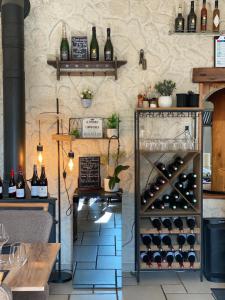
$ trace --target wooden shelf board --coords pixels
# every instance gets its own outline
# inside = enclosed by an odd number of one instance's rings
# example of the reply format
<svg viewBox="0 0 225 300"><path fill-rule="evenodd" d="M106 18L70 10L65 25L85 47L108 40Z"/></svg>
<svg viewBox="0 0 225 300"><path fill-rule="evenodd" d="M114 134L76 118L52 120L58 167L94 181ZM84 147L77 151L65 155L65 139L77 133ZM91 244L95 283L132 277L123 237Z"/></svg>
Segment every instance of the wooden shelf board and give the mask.
<svg viewBox="0 0 225 300"><path fill-rule="evenodd" d="M182 251L188 252L186 251L191 251L189 245L185 245L182 247ZM199 244L196 244L193 251L199 251L197 252L201 251L201 248ZM140 251L146 251L148 250L145 245L141 244L140 247ZM152 245L150 251L159 251L158 247L154 245ZM172 251L167 247L169 246L163 245L162 246L162 250L165 251ZM174 245L173 243L173 247L174 251L179 251L179 245Z"/></svg>
<svg viewBox="0 0 225 300"><path fill-rule="evenodd" d="M110 139L105 137L101 138L77 138L71 135L65 134L54 134L53 136L52 134L52 139L56 141L61 141L70 142L78 140L108 140Z"/></svg>
<svg viewBox="0 0 225 300"><path fill-rule="evenodd" d="M200 210L199 212L189 209L189 210L176 209L174 212L174 210L168 211L170 210L160 210L160 212L156 211L150 211L142 212L140 213L140 217L147 217L160 216L158 217L167 216L179 216L183 217L188 216L196 216L200 214Z"/></svg>
<svg viewBox="0 0 225 300"><path fill-rule="evenodd" d="M225 75L224 77L225 72L225 68L194 68L193 71L193 82L196 83L214 83L225 82Z"/></svg>
<svg viewBox="0 0 225 300"><path fill-rule="evenodd" d="M170 107L166 108L159 107L155 108L136 108L136 111L139 112L199 112L203 111L203 108L199 107Z"/></svg>
<svg viewBox="0 0 225 300"><path fill-rule="evenodd" d="M168 234L172 235L183 234L199 234L201 233L200 228L196 228L192 231L188 228L184 228L182 232L178 229L173 229L172 231L168 231L170 230L164 228L159 232L157 229L153 228L141 228L140 230L140 234Z"/></svg>
<svg viewBox="0 0 225 300"><path fill-rule="evenodd" d="M202 152L198 150L168 150L164 151L160 150L152 151L144 150L140 150L140 153L144 155L152 153L151 154L163 153L161 154L166 153L178 153L183 154L192 153L196 153L198 154Z"/></svg>
<svg viewBox="0 0 225 300"><path fill-rule="evenodd" d="M182 271L183 270L199 270L201 266L200 262L197 262L195 263L193 268L190 268L190 263L186 262L184 262L184 266L182 269L178 263L173 263L172 268L168 268L168 263L164 263L164 261L161 265L163 266L160 268L157 267L159 266L155 263L152 263L152 265L148 267L145 263L141 262L140 265L141 270L160 270L178 270Z"/></svg>
<svg viewBox="0 0 225 300"><path fill-rule="evenodd" d="M59 65L60 69L65 69L69 70L78 69L115 69L116 66L115 61L95 61L83 60L80 60L76 61L59 61ZM118 68L126 64L128 62L124 60L117 60L117 68ZM52 67L57 68L57 61L55 60L48 60L47 63L52 66Z"/></svg>
<svg viewBox="0 0 225 300"><path fill-rule="evenodd" d="M220 32L222 33L218 32L214 32L210 31L202 32L199 31L195 32L186 32L188 31L182 32L176 32L172 30L170 30L169 33L169 35L173 35L180 36L184 35L185 36L194 36L192 35L199 36L205 36L210 37L219 36L219 35L224 33Z"/></svg>

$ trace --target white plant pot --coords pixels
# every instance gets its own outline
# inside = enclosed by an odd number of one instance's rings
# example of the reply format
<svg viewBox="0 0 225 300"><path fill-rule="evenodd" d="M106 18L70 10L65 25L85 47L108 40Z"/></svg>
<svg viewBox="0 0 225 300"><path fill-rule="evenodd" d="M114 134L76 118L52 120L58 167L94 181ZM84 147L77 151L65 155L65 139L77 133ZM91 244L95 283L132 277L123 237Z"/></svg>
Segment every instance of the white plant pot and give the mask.
<svg viewBox="0 0 225 300"><path fill-rule="evenodd" d="M90 107L92 103L92 99L81 99L82 106L85 108L86 108Z"/></svg>
<svg viewBox="0 0 225 300"><path fill-rule="evenodd" d="M104 178L104 191L107 192L118 192L119 190L119 183L116 183L113 189L110 189L109 184L110 179L106 178Z"/></svg>
<svg viewBox="0 0 225 300"><path fill-rule="evenodd" d="M107 129L107 137L110 138L113 136L119 137L118 136L118 129L116 128L114 129Z"/></svg>
<svg viewBox="0 0 225 300"><path fill-rule="evenodd" d="M160 96L158 100L158 103L159 107L171 107L172 105L172 97L170 96Z"/></svg>

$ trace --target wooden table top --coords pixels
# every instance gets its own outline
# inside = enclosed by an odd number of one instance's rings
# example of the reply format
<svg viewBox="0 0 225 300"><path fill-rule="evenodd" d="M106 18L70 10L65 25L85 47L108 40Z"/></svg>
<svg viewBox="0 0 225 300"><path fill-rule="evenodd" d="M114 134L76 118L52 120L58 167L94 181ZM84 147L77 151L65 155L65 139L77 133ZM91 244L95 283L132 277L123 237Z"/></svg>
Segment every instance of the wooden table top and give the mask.
<svg viewBox="0 0 225 300"><path fill-rule="evenodd" d="M28 259L24 266L10 270L5 279L4 278L4 283L10 287L12 291L43 291L47 283L53 267L59 250L61 245L57 243L53 244L45 243L38 243L36 244L26 244L28 255Z"/></svg>

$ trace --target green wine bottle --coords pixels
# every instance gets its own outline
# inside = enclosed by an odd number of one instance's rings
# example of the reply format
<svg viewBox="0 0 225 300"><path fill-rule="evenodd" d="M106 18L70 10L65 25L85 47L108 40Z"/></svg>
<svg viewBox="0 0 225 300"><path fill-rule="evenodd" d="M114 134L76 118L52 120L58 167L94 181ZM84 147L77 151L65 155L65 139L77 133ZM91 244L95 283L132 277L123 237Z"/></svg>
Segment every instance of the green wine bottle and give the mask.
<svg viewBox="0 0 225 300"><path fill-rule="evenodd" d="M62 31L62 39L60 49L60 53L61 61L69 61L70 57L69 52L70 52L69 47L69 45L66 33L66 28L65 24L63 24Z"/></svg>
<svg viewBox="0 0 225 300"><path fill-rule="evenodd" d="M90 60L93 61L98 61L99 59L99 47L96 35L96 27L92 27L92 38L90 46Z"/></svg>
<svg viewBox="0 0 225 300"><path fill-rule="evenodd" d="M104 50L104 55L105 61L113 61L113 47L110 36L111 31L110 28L107 28L107 39Z"/></svg>

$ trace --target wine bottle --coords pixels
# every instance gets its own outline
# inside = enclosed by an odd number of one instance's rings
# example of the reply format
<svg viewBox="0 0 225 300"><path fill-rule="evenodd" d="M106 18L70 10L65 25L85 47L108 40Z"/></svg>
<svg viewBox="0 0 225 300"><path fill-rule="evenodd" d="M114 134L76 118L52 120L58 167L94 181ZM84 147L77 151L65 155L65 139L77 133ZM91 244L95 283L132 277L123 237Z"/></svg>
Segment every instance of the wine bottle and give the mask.
<svg viewBox="0 0 225 300"><path fill-rule="evenodd" d="M187 178L190 184L191 183L195 183L197 178L197 174L195 173L189 173L187 177Z"/></svg>
<svg viewBox="0 0 225 300"><path fill-rule="evenodd" d="M0 199L4 198L3 197L3 183L1 177L0 178Z"/></svg>
<svg viewBox="0 0 225 300"><path fill-rule="evenodd" d="M157 184L153 184L150 186L150 190L153 194L159 191L160 189L160 188Z"/></svg>
<svg viewBox="0 0 225 300"><path fill-rule="evenodd" d="M140 257L143 262L149 265L151 264L151 254L148 252L141 252Z"/></svg>
<svg viewBox="0 0 225 300"><path fill-rule="evenodd" d="M168 167L168 171L173 174L173 173L177 172L178 168L176 164L170 164Z"/></svg>
<svg viewBox="0 0 225 300"><path fill-rule="evenodd" d="M191 234L187 235L187 242L190 246L190 249L193 250L194 248L194 244L195 246L196 239L195 235Z"/></svg>
<svg viewBox="0 0 225 300"><path fill-rule="evenodd" d="M167 179L171 179L172 177L172 173L166 169L163 173L164 175Z"/></svg>
<svg viewBox="0 0 225 300"><path fill-rule="evenodd" d="M187 198L189 198L190 194L190 190L188 189L184 189L182 192L183 195Z"/></svg>
<svg viewBox="0 0 225 300"><path fill-rule="evenodd" d="M45 166L42 166L41 169L41 174L39 182L39 198L42 199L43 199L48 197L48 183L45 172Z"/></svg>
<svg viewBox="0 0 225 300"><path fill-rule="evenodd" d="M144 198L144 194L141 198L141 205L146 205L147 204L147 200Z"/></svg>
<svg viewBox="0 0 225 300"><path fill-rule="evenodd" d="M183 219L182 221L181 217L175 217L173 220L173 222L176 228L178 228L181 232L183 229Z"/></svg>
<svg viewBox="0 0 225 300"><path fill-rule="evenodd" d="M187 187L189 190L193 190L197 189L197 184L195 183L189 183Z"/></svg>
<svg viewBox="0 0 225 300"><path fill-rule="evenodd" d="M151 235L147 234L149 235L143 235L141 236L143 244L145 245L147 249L151 249L151 245L152 241Z"/></svg>
<svg viewBox="0 0 225 300"><path fill-rule="evenodd" d="M149 202L154 196L154 193L149 189L147 189L144 193L143 198L147 201L145 202Z"/></svg>
<svg viewBox="0 0 225 300"><path fill-rule="evenodd" d="M15 198L16 196L16 185L14 177L14 170L12 169L10 173L10 178L9 182L8 191L9 198Z"/></svg>
<svg viewBox="0 0 225 300"><path fill-rule="evenodd" d="M180 4L178 11L178 15L176 19L175 20L175 32L184 32L185 21L182 15L182 7Z"/></svg>
<svg viewBox="0 0 225 300"><path fill-rule="evenodd" d="M162 226L161 222L159 218L152 218L151 221L152 224L154 228L155 228L159 231L161 231L161 226Z"/></svg>
<svg viewBox="0 0 225 300"><path fill-rule="evenodd" d="M182 182L177 182L176 181L175 186L178 190L182 192L184 190L184 186Z"/></svg>
<svg viewBox="0 0 225 300"><path fill-rule="evenodd" d="M190 193L188 197L188 199L190 202L191 203L194 205L196 205L198 201L197 200L197 199L194 194L195 193L191 192Z"/></svg>
<svg viewBox="0 0 225 300"><path fill-rule="evenodd" d="M187 225L190 229L192 231L193 231L196 225L196 219L193 217L188 217L186 221Z"/></svg>
<svg viewBox="0 0 225 300"><path fill-rule="evenodd" d="M168 264L168 268L172 268L171 267L174 261L174 253L172 251L168 251L170 252L167 252L166 256L166 260Z"/></svg>
<svg viewBox="0 0 225 300"><path fill-rule="evenodd" d="M162 243L161 236L157 235L153 235L152 238L152 243L156 246L157 246L160 251L162 249L161 244Z"/></svg>
<svg viewBox="0 0 225 300"><path fill-rule="evenodd" d="M155 210L156 208L154 203L150 205L150 210Z"/></svg>
<svg viewBox="0 0 225 300"><path fill-rule="evenodd" d="M39 180L37 172L37 165L34 165L33 168L33 175L31 181L31 197L33 198L37 198L39 194Z"/></svg>
<svg viewBox="0 0 225 300"><path fill-rule="evenodd" d="M181 209L188 210L189 208L189 207L188 203L184 200L180 200L179 202L179 206Z"/></svg>
<svg viewBox="0 0 225 300"><path fill-rule="evenodd" d="M172 229L172 222L170 218L166 217L165 218L161 218L161 221L164 227L168 229L170 232Z"/></svg>
<svg viewBox="0 0 225 300"><path fill-rule="evenodd" d="M162 172L164 172L166 170L166 166L162 163L158 163L157 166L158 169Z"/></svg>
<svg viewBox="0 0 225 300"><path fill-rule="evenodd" d="M24 199L25 197L25 182L23 174L22 169L23 168L19 167L17 180L16 185L16 198L19 199Z"/></svg>
<svg viewBox="0 0 225 300"><path fill-rule="evenodd" d="M169 249L172 249L173 248L172 243L171 237L168 235L162 235L161 237L163 244L169 247Z"/></svg>
<svg viewBox="0 0 225 300"><path fill-rule="evenodd" d="M170 194L170 198L174 200L174 201L178 201L180 196L176 191L174 191Z"/></svg>
<svg viewBox="0 0 225 300"><path fill-rule="evenodd" d="M197 17L194 10L194 1L191 1L191 8L190 13L189 13L187 22L188 24L187 23L188 32L196 32Z"/></svg>
<svg viewBox="0 0 225 300"><path fill-rule="evenodd" d="M218 7L218 0L216 0L215 3L215 7L213 13L213 32L219 32L220 30L220 11Z"/></svg>
<svg viewBox="0 0 225 300"><path fill-rule="evenodd" d="M179 176L179 182L183 182L181 183L186 182L187 179L187 175L185 173L181 173Z"/></svg>
<svg viewBox="0 0 225 300"><path fill-rule="evenodd" d="M184 166L184 161L181 157L177 156L179 157L176 157L174 162L177 166L178 167L182 166L183 164Z"/></svg>
<svg viewBox="0 0 225 300"><path fill-rule="evenodd" d="M156 185L161 186L165 184L166 182L166 180L162 177L161 176L157 178L156 181Z"/></svg>
<svg viewBox="0 0 225 300"><path fill-rule="evenodd" d="M70 54L69 45L66 32L66 26L67 25L63 24L62 29L62 38L60 48L60 55L61 61L69 61Z"/></svg>
<svg viewBox="0 0 225 300"><path fill-rule="evenodd" d="M207 11L206 4L206 0L203 0L203 6L201 10L201 31L203 32L207 31Z"/></svg>
<svg viewBox="0 0 225 300"><path fill-rule="evenodd" d="M156 209L159 209L164 210L165 208L164 202L162 200L158 199L157 198L153 204Z"/></svg>
<svg viewBox="0 0 225 300"><path fill-rule="evenodd" d="M180 265L180 267L184 267L183 266L184 259L182 253L180 251L176 251L174 254L174 255L176 262L178 262Z"/></svg>
<svg viewBox="0 0 225 300"><path fill-rule="evenodd" d="M107 28L107 39L104 49L104 55L105 61L113 61L113 51L114 53L113 47L110 36L111 32L110 28Z"/></svg>
<svg viewBox="0 0 225 300"><path fill-rule="evenodd" d="M153 260L156 264L157 262L158 268L161 268L162 258L161 254L159 253L161 252L156 251L158 252L154 252L153 256Z"/></svg>
<svg viewBox="0 0 225 300"><path fill-rule="evenodd" d="M195 252L192 251L188 253L188 260L190 263L190 268L193 268L194 266L194 264L196 260L196 256Z"/></svg>
<svg viewBox="0 0 225 300"><path fill-rule="evenodd" d="M170 195L166 194L162 196L164 197L162 198L165 203L169 203L170 201Z"/></svg>
<svg viewBox="0 0 225 300"><path fill-rule="evenodd" d="M93 61L98 61L99 59L99 47L96 35L96 27L92 27L92 38L90 46L90 60Z"/></svg>
<svg viewBox="0 0 225 300"><path fill-rule="evenodd" d="M172 198L170 202L169 206L172 210L176 210L177 208L177 202Z"/></svg>
<svg viewBox="0 0 225 300"><path fill-rule="evenodd" d="M177 237L177 242L179 246L179 249L182 250L182 248L186 241L186 235L182 234L179 234Z"/></svg>

